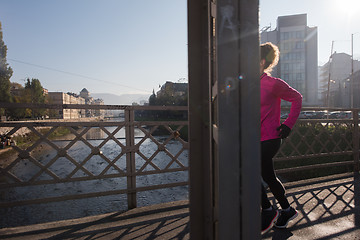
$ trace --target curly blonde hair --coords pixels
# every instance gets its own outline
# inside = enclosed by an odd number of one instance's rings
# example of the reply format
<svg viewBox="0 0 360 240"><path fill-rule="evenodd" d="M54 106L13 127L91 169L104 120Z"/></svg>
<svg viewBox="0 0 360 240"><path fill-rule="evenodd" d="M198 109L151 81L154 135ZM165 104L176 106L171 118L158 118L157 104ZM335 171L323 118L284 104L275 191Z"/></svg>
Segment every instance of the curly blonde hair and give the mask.
<svg viewBox="0 0 360 240"><path fill-rule="evenodd" d="M270 42L266 42L266 43L260 45L260 54L261 52L260 60L265 60L264 71L265 72L270 73L274 67L278 64L280 53L279 48L274 44Z"/></svg>

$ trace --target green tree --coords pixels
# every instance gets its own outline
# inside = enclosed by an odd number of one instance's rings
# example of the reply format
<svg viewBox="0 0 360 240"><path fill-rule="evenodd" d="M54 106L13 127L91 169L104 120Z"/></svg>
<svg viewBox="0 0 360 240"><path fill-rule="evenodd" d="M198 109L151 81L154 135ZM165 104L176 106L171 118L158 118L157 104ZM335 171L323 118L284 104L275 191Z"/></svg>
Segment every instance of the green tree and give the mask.
<svg viewBox="0 0 360 240"><path fill-rule="evenodd" d="M31 81L28 77L26 84L25 82L25 90L26 94L28 94L29 99L27 99L27 102L30 103L45 103L45 96L43 90L43 88L39 80L37 79L31 79Z"/></svg>
<svg viewBox="0 0 360 240"><path fill-rule="evenodd" d="M46 98L44 94L43 88L39 80L37 79L31 79L31 80L28 78L25 84L24 93L22 97L22 102L28 103L32 103L43 104L46 102ZM45 115L46 111L43 109L34 109L30 112L32 112L32 117L40 117Z"/></svg>
<svg viewBox="0 0 360 240"><path fill-rule="evenodd" d="M188 102L188 98L187 94L188 92L187 88L183 90L185 94L179 95L174 93L173 85L169 84L167 86L163 87L160 94L156 95L154 89L152 94L149 98L149 105L152 106L187 106ZM158 119L187 119L187 112L181 111L160 111L154 110L152 111L140 111L136 114L144 118L153 119L151 118Z"/></svg>
<svg viewBox="0 0 360 240"><path fill-rule="evenodd" d="M14 83L11 83L11 87L13 90L11 91L12 97L12 102L15 103L21 103L22 101L24 91L24 87L21 84L12 82ZM7 113L10 118L14 120L18 120L24 118L26 115L26 109L20 108L12 108L14 109L9 109Z"/></svg>
<svg viewBox="0 0 360 240"><path fill-rule="evenodd" d="M11 99L10 88L10 79L13 73L13 70L8 66L6 58L7 54L7 47L4 42L3 39L3 35L2 31L1 22L0 23L0 102L11 102L12 98ZM5 113L4 109L0 109L0 115L2 115Z"/></svg>

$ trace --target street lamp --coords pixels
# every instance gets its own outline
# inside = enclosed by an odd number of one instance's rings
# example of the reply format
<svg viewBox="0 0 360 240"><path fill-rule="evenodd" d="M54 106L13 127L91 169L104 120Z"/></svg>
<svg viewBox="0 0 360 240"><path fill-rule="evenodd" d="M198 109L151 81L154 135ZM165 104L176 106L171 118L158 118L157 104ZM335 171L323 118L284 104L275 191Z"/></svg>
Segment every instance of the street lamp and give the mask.
<svg viewBox="0 0 360 240"><path fill-rule="evenodd" d="M332 60L334 41L332 41L331 49L331 53L329 59L329 69L328 80L327 99L327 106L329 109L330 105L330 91L331 75L331 70Z"/></svg>
<svg viewBox="0 0 360 240"><path fill-rule="evenodd" d="M353 35L355 34L351 34L351 76L350 89L351 103L350 105L352 109L353 107L353 92L354 94L353 88L354 84L353 83L353 71L354 73L353 64L354 66L353 61Z"/></svg>
<svg viewBox="0 0 360 240"><path fill-rule="evenodd" d="M350 93L351 97L351 108L355 107L354 106L354 76L353 77L354 71L354 67L353 50L353 38L354 34L357 34L358 32L354 33L352 33L351 36L351 83L350 81L351 91Z"/></svg>
<svg viewBox="0 0 360 240"><path fill-rule="evenodd" d="M329 101L328 105L329 109L331 104L331 107L335 107L335 102L337 102L336 99L336 85L335 87L336 81L331 79L329 82L331 86L329 88ZM340 92L340 87L339 90Z"/></svg>

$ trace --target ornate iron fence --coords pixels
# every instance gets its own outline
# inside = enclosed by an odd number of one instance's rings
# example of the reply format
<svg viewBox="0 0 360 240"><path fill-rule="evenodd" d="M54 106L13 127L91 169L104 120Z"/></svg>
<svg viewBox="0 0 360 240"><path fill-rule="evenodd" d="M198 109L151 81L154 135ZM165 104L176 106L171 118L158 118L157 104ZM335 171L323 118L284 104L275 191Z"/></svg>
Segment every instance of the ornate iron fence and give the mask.
<svg viewBox="0 0 360 240"><path fill-rule="evenodd" d="M278 162L280 166L282 162L298 162L295 164L286 164L287 166L277 170L277 173L287 173L318 169L323 168L345 166L353 166L355 171L359 171L359 109L347 109L303 108L303 111L310 110L314 111L313 117L309 116L298 120L296 126L293 128L292 133L284 142L275 158L275 162ZM333 119L331 113L333 111L350 112L353 114L346 114L347 118L339 118ZM320 116L319 112L323 114Z"/></svg>
<svg viewBox="0 0 360 240"><path fill-rule="evenodd" d="M188 120L181 121L171 120L135 121L135 111L180 111L187 112L187 107L158 107L99 105L95 106L83 105L62 105L2 104L2 107L13 108L17 107L32 108L59 108L82 109L93 108L91 109L124 110L123 119L116 121L97 119L85 121L74 121L70 119L66 121L53 120L35 121L0 122L0 127L10 130L4 135L11 136L26 128L27 135L21 138L26 140L28 135L32 141L21 144L11 144L10 153L0 159L0 190L25 187L30 190L21 198L13 199L9 198L5 201L0 201L0 207L5 208L30 204L45 203L122 194L126 194L128 208L135 208L137 204L137 192L188 185L188 146L187 137L181 134L182 130L187 129ZM95 187L90 187L94 191L75 190L66 195L57 195L50 193L45 197L33 196L31 189L37 186L43 186L73 183L87 183ZM164 181L160 179L155 182L145 181L140 185L137 179L145 176L164 175L172 173L183 173L180 178L173 177ZM103 180L111 180L113 183L110 188L100 186ZM156 136L158 129L162 129L161 136ZM59 129L63 133L58 136Z"/></svg>
<svg viewBox="0 0 360 240"><path fill-rule="evenodd" d="M128 208L135 208L137 204L137 193L151 190L169 188L189 185L187 174L189 169L188 154L188 142L180 132L189 125L187 120L181 121L168 120L164 121L145 121L135 120L135 111L187 111L187 107L167 107L99 105L95 106L83 105L62 105L6 104L1 103L1 107L50 108L89 109L124 110L124 115L122 121L105 121L97 119L96 121L48 121L0 122L0 127L9 129L6 135L11 136L25 128L32 134L32 141L21 145L12 144L11 148L13 152L6 158L2 157L0 161L0 190L22 187L31 187L75 183L81 183L88 182L99 187L87 192L77 189L66 195L58 195L50 193L45 197L32 196L30 191L21 199L10 199L0 202L0 208L6 208L31 204L55 202L111 195L126 194ZM277 170L279 174L347 165L353 166L355 171L359 171L359 109L352 109L352 119L331 119L327 117L320 119L299 119L290 136L282 145L275 159L275 163L287 162L286 166ZM180 178L175 177L169 182L161 180L153 182L147 179L145 183L139 184L139 178L157 175L164 175L174 173L187 173ZM103 180L108 180L113 182L110 188L101 186ZM318 162L319 157L327 159L335 156L339 156L335 160ZM161 128L165 133L159 138L155 132ZM60 129L65 130L66 134L59 137L56 132ZM87 149L79 155L79 147ZM144 145L152 145L151 150L147 149ZM320 112L325 109L315 109ZM64 165L68 166L65 171ZM295 165L291 163L298 161Z"/></svg>

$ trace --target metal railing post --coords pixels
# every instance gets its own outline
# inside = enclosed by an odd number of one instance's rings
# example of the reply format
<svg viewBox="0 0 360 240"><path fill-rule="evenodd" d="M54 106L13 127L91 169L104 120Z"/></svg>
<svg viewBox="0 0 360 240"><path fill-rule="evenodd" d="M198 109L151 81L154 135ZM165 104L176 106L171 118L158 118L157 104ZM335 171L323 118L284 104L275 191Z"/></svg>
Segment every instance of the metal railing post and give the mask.
<svg viewBox="0 0 360 240"><path fill-rule="evenodd" d="M359 114L358 116L359 111L358 109L354 109L352 110L353 114L354 127L353 138L353 148L354 166L354 172L359 172L360 168L359 159Z"/></svg>
<svg viewBox="0 0 360 240"><path fill-rule="evenodd" d="M125 125L126 147L126 158L127 180L127 191L128 209L132 209L137 207L136 190L136 179L135 172L136 174L135 161L135 154L134 149L133 149L135 145L134 136L134 110L131 108L126 108L125 111Z"/></svg>
<svg viewBox="0 0 360 240"><path fill-rule="evenodd" d="M359 173L360 168L359 159L359 110L357 109L353 109L354 132L353 137L353 145L354 169L354 194L355 212L355 216L354 220L355 222L355 226L359 227L360 225L360 194Z"/></svg>

